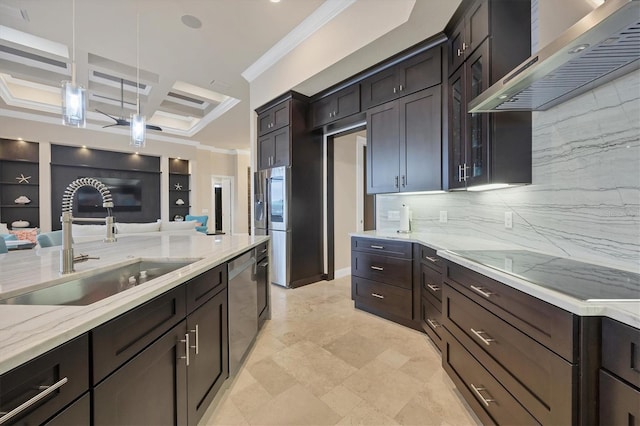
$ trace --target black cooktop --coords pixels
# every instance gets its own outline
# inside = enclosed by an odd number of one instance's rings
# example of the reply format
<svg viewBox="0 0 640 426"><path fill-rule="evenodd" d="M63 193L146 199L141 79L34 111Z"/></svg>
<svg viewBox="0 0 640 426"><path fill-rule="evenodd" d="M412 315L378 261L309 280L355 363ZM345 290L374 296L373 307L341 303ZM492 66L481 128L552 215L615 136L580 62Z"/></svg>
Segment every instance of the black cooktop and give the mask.
<svg viewBox="0 0 640 426"><path fill-rule="evenodd" d="M463 250L454 252L462 257L501 271L543 287L552 289L578 299L589 302L618 300L625 301L640 301L640 274L592 264L523 250Z"/></svg>

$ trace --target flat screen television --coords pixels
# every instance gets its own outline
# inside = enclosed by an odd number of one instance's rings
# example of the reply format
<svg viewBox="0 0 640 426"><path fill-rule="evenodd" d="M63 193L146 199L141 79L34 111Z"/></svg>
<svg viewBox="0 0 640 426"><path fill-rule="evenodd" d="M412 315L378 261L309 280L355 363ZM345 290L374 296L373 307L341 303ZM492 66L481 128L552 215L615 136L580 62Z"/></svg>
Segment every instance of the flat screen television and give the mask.
<svg viewBox="0 0 640 426"><path fill-rule="evenodd" d="M142 181L139 179L101 177L96 179L106 185L109 189L111 193L114 205L113 211L128 212L142 211ZM89 187L80 187L76 193L78 213L105 212L102 204L102 198L100 194L95 188Z"/></svg>

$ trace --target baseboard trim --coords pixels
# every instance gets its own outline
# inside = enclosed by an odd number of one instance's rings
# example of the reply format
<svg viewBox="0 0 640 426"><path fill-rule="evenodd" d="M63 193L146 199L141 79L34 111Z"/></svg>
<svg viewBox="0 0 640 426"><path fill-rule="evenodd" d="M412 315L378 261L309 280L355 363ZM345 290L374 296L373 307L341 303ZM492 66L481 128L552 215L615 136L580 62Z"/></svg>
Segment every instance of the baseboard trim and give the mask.
<svg viewBox="0 0 640 426"><path fill-rule="evenodd" d="M347 267L335 271L334 274L334 279L336 279L344 277L351 275L351 267Z"/></svg>

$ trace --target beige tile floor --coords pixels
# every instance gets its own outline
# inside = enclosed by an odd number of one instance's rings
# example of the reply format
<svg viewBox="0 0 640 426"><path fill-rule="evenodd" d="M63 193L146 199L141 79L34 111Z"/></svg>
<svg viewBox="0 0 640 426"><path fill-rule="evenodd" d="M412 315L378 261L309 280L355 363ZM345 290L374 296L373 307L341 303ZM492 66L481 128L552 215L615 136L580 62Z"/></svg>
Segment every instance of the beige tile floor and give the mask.
<svg viewBox="0 0 640 426"><path fill-rule="evenodd" d="M292 290L272 286L272 319L265 324L243 366L219 400L203 417L201 424L214 425L471 425L479 423L457 392L441 366L439 354L426 335L356 309L350 297L350 276L329 282L322 282Z"/></svg>

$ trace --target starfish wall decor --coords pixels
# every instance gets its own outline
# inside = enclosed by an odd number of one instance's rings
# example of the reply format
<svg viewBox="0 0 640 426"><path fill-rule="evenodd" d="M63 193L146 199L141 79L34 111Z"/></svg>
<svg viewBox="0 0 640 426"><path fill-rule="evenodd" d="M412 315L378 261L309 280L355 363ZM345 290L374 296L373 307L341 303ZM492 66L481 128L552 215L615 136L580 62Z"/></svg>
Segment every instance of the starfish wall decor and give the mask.
<svg viewBox="0 0 640 426"><path fill-rule="evenodd" d="M31 176L26 176L25 178L24 174L19 174L21 175L15 178L18 180L18 183L30 183L29 180L30 178L31 180Z"/></svg>

